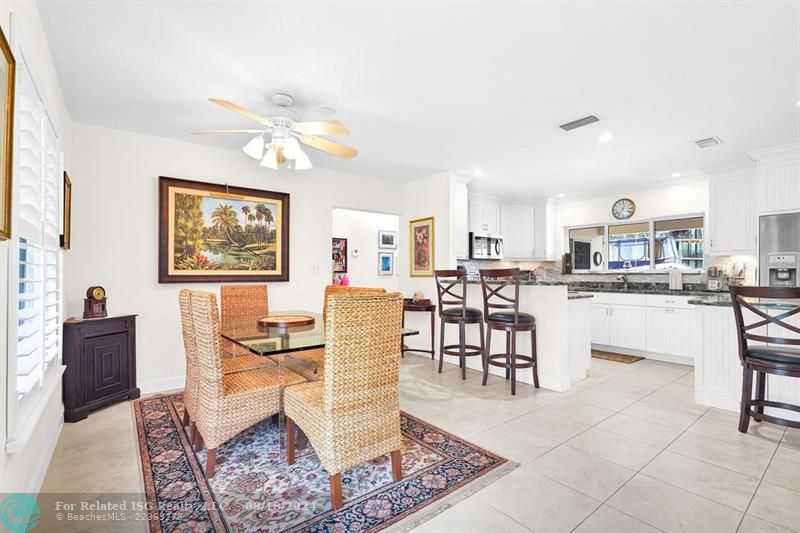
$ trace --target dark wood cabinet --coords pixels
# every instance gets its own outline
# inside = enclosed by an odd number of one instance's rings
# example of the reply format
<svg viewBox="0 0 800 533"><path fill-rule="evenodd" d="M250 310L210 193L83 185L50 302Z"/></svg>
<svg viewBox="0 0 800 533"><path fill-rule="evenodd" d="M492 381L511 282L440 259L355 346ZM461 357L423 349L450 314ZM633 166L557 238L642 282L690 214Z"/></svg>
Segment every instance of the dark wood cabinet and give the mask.
<svg viewBox="0 0 800 533"><path fill-rule="evenodd" d="M63 377L63 397L66 422L76 422L87 417L90 411L120 400L138 398L140 393L136 386L135 341L135 314L94 319L70 319L64 322L64 338L63 363L66 367Z"/></svg>

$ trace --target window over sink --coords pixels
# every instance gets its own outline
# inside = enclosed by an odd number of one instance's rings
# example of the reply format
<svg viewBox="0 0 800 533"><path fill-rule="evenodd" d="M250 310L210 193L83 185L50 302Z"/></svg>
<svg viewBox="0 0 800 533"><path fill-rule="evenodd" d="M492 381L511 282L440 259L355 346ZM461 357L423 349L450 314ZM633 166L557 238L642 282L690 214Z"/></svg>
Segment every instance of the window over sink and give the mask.
<svg viewBox="0 0 800 533"><path fill-rule="evenodd" d="M568 244L572 259L572 271L578 273L601 272L663 272L669 269L677 269L686 272L698 272L704 269L704 215L697 214L624 223L574 227L568 229Z"/></svg>

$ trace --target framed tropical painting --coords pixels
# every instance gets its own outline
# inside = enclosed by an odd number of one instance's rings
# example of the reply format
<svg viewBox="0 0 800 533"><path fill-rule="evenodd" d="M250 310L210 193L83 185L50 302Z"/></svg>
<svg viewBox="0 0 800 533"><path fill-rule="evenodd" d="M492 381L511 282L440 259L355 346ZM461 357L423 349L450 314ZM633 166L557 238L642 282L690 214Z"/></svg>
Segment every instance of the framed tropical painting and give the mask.
<svg viewBox="0 0 800 533"><path fill-rule="evenodd" d="M347 259L348 253L348 246L346 238L334 238L332 240L332 269L334 273L347 273L348 269Z"/></svg>
<svg viewBox="0 0 800 533"><path fill-rule="evenodd" d="M289 194L180 179L161 176L159 180L159 283L182 282L289 281Z"/></svg>
<svg viewBox="0 0 800 533"><path fill-rule="evenodd" d="M434 274L434 252L435 240L434 217L429 217L409 221L410 259L410 276L415 277L432 277Z"/></svg>
<svg viewBox="0 0 800 533"><path fill-rule="evenodd" d="M0 240L9 239L11 235L12 166L13 140L13 131L15 76L16 63L10 47L1 28L0 29L0 70Z"/></svg>
<svg viewBox="0 0 800 533"><path fill-rule="evenodd" d="M378 252L378 275L383 276L394 276L394 252Z"/></svg>

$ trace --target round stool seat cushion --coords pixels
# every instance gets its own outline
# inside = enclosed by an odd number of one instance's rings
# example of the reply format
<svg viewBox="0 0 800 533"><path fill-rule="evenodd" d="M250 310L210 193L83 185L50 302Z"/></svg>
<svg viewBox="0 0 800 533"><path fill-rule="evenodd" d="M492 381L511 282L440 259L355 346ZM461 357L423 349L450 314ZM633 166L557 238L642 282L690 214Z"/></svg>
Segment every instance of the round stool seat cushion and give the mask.
<svg viewBox="0 0 800 533"><path fill-rule="evenodd" d="M453 318L457 318L462 317L462 307L451 307L449 308L443 308L441 312L442 316ZM464 316L469 319L481 318L482 313L479 309L468 307L464 311Z"/></svg>
<svg viewBox="0 0 800 533"><path fill-rule="evenodd" d="M491 313L486 317L488 321L500 322L504 323L513 324L515 319L515 314L512 312L497 312ZM528 325L535 324L535 318L531 314L520 312L519 315L519 320L518 324L523 325Z"/></svg>

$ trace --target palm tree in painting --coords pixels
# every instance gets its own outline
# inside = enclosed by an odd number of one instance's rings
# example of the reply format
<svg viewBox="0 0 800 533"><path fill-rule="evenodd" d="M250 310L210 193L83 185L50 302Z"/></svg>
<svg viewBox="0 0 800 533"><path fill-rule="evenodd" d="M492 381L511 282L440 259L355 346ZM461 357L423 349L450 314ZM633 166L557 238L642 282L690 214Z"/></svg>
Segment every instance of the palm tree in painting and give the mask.
<svg viewBox="0 0 800 533"><path fill-rule="evenodd" d="M262 236L265 249L267 245L267 235L268 225L274 221L271 211L263 204L260 203L255 206L255 208L259 222L264 219L264 223L262 231Z"/></svg>
<svg viewBox="0 0 800 533"><path fill-rule="evenodd" d="M212 211L211 219L213 226L224 235L233 246L238 246L238 243L234 240L233 235L234 230L239 226L238 216L235 210L231 205L226 204L222 204ZM222 252L226 261L227 258L227 249L230 247L225 247Z"/></svg>

